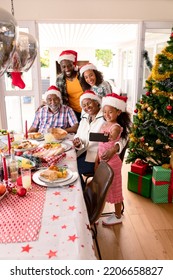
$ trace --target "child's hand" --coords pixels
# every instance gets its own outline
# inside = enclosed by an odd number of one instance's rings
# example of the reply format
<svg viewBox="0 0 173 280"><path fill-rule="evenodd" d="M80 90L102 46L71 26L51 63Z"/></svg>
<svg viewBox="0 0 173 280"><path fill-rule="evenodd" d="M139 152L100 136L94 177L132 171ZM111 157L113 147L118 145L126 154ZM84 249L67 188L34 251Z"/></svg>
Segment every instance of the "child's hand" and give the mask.
<svg viewBox="0 0 173 280"><path fill-rule="evenodd" d="M108 161L113 157L116 152L114 147L113 147L109 149L102 154L101 159L104 161Z"/></svg>

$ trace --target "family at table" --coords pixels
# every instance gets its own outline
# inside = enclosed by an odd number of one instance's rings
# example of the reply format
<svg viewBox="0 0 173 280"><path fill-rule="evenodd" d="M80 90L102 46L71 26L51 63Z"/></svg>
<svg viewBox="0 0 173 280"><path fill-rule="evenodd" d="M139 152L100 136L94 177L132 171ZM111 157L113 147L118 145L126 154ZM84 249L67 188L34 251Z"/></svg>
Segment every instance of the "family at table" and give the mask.
<svg viewBox="0 0 173 280"><path fill-rule="evenodd" d="M62 72L57 78L56 84L49 87L44 95L44 104L39 107L36 112L31 127L27 129L27 121L25 124L25 137L31 133L38 132L43 135L47 133L50 128L61 128L67 132L66 145L71 147L61 155L54 159L54 164L65 166L73 173L71 178L56 188L56 184L51 186L41 181L37 175L39 171L33 174L32 189L22 201L16 196L8 195L0 201L0 214L1 218L0 227L0 252L3 252L5 258L15 258L20 259L24 258L35 259L39 258L58 259L95 259L91 233L89 230L89 223L83 195L86 186L83 178L83 174L89 173L93 174L100 160L104 160L111 164L111 158L116 159L113 164L118 175L118 198L112 194L108 198L108 202L114 203L116 213L105 220L103 224L106 226L117 224L122 222L121 215L121 205L123 198L121 184L121 167L122 163L118 156L126 144L130 127L130 119L129 115L126 111L126 102L125 98L112 92L110 84L103 80L103 76L92 63L86 64L79 70L76 64L77 60L77 52L69 50L60 53L59 60ZM111 143L102 154L98 154L99 148L99 142L90 140L90 132L97 133L102 131L103 135L107 131L109 136L108 141ZM15 217L22 217L22 221L9 225L9 220L15 220ZM119 115L126 120L119 123L116 120ZM47 161L46 167L50 166L50 161ZM116 123L111 128L110 123ZM108 111L107 107L113 108ZM7 224L4 212L7 218ZM119 168L116 167L118 162ZM105 130L107 126L109 130Z"/></svg>

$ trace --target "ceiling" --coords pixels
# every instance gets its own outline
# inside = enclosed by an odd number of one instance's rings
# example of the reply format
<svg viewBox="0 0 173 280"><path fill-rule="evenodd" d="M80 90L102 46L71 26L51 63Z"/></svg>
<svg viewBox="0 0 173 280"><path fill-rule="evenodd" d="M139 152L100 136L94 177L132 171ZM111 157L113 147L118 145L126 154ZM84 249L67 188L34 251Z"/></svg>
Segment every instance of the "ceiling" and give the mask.
<svg viewBox="0 0 173 280"><path fill-rule="evenodd" d="M85 23L87 24L61 23L39 23L39 44L42 49L46 49L50 47L70 48L108 48L110 49L124 43L136 40L137 35L137 31L138 25L136 24L91 24Z"/></svg>

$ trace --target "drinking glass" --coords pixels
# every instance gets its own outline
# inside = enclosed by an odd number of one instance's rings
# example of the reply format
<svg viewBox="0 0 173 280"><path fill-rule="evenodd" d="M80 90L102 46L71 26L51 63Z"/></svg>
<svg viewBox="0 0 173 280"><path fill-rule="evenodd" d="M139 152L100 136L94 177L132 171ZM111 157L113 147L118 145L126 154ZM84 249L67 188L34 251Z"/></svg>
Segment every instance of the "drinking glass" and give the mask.
<svg viewBox="0 0 173 280"><path fill-rule="evenodd" d="M22 182L23 187L27 189L27 191L32 189L31 178L31 169L22 168L21 170L21 174Z"/></svg>

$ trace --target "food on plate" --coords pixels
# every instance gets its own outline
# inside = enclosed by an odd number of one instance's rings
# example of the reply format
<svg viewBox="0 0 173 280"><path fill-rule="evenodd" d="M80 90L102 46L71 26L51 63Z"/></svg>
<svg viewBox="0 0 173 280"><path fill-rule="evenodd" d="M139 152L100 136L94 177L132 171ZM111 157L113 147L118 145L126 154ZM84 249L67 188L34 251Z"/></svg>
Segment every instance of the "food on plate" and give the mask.
<svg viewBox="0 0 173 280"><path fill-rule="evenodd" d="M2 184L0 184L0 196L4 194L6 191L6 186Z"/></svg>
<svg viewBox="0 0 173 280"><path fill-rule="evenodd" d="M60 178L66 178L68 174L67 169L63 167L58 167L53 165L51 166L47 169L40 173L40 176L50 181L54 181L59 179Z"/></svg>
<svg viewBox="0 0 173 280"><path fill-rule="evenodd" d="M8 131L5 129L0 129L0 136L3 135L7 135Z"/></svg>
<svg viewBox="0 0 173 280"><path fill-rule="evenodd" d="M12 145L14 149L20 149L18 150L22 149L20 150L24 149L28 149L36 147L37 145L27 140L23 141L19 143L18 141L16 144L14 141Z"/></svg>
<svg viewBox="0 0 173 280"><path fill-rule="evenodd" d="M61 146L61 144L56 142L51 142L53 143L47 143L43 145L45 146L42 146L46 149L55 148L57 147L60 148Z"/></svg>
<svg viewBox="0 0 173 280"><path fill-rule="evenodd" d="M39 132L35 132L31 133L28 133L28 138L30 139L34 139L35 140L40 138L43 137L43 134Z"/></svg>
<svg viewBox="0 0 173 280"><path fill-rule="evenodd" d="M56 140L64 139L66 137L67 133L68 132L63 129L59 128L50 128L49 127L48 132L52 134Z"/></svg>
<svg viewBox="0 0 173 280"><path fill-rule="evenodd" d="M40 150L40 151L33 153L33 156L36 157L42 158L55 156L60 154L64 152L64 147L61 146L61 145L57 145L59 146L51 148L46 147L46 149L43 145L43 149Z"/></svg>
<svg viewBox="0 0 173 280"><path fill-rule="evenodd" d="M21 168L27 169L28 168L32 168L33 166L32 162L28 159L22 158L24 159L18 159L18 167Z"/></svg>

